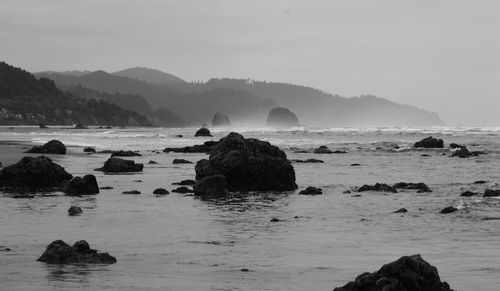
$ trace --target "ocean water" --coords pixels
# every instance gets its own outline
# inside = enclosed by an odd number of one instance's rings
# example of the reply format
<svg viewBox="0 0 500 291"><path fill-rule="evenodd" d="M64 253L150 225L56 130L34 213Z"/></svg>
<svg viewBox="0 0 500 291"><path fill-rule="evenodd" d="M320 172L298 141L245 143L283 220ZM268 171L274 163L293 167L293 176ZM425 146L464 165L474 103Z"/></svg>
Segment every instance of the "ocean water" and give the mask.
<svg viewBox="0 0 500 291"><path fill-rule="evenodd" d="M500 188L500 128L347 128L315 129L297 128L287 131L234 128L245 136L266 140L282 148L290 159L318 158L324 160L324 164L294 164L299 190L308 186L322 187L324 194L316 196L298 195L298 191L279 194L261 193L242 198L211 201L203 201L188 195L173 193L158 198L151 192L156 188L175 189L173 182L194 178L194 164L172 165L172 159L181 157L194 162L207 156L203 154L154 153L164 148L197 144L209 139L193 137L194 128L173 129L147 128L75 130L57 128L44 130L31 127L1 127L0 138L4 143L0 159L4 166L16 162L25 150L19 142L41 143L57 138L69 146L67 155L50 157L74 175L95 174L100 186L114 186L94 196L68 197L58 193L27 199L14 199L8 194L0 194L0 290L331 290L352 280L362 272L371 271L404 255L419 254L438 269L441 277L457 290L498 290L500 285L500 199L459 196L465 190L481 191ZM49 243L60 238L71 243L85 238L93 248L112 254L119 262L112 265L50 265L36 261ZM95 146L97 150L138 149L143 156L131 158L146 165L143 173L125 175L108 175L94 171L110 156L102 154L87 155L82 152L82 146ZM451 158L449 149L417 150L411 148L412 143L430 135L444 139L446 144L453 142L466 145L472 150L484 150L488 154L465 159ZM426 183L434 192L400 191L394 194L368 192L348 194L342 193L353 187L380 182L393 184L400 181ZM297 149L308 149L321 145L349 152L345 154L318 155L293 153ZM72 205L81 206L84 212L81 216L69 217L66 210ZM458 206L460 211L445 215L438 212L446 206ZM213 140L228 134L228 129L216 129ZM140 190L141 195L123 195L124 190ZM402 207L409 209L405 214L391 213ZM477 180L486 180L487 184L472 184ZM155 165L146 164L150 160L158 161ZM271 222L271 218L280 218L280 222ZM352 167L353 162L362 166Z"/></svg>

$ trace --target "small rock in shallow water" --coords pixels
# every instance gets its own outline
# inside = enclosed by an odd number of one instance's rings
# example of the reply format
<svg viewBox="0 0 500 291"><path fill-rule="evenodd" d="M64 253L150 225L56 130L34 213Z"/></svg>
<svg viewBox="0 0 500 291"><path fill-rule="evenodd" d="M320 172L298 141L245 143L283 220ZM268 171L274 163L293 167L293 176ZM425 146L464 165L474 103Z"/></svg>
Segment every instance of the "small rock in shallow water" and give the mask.
<svg viewBox="0 0 500 291"><path fill-rule="evenodd" d="M76 242L73 246L70 246L61 240L56 240L47 246L45 252L36 260L38 261L53 264L113 264L117 262L116 258L106 253L99 253L95 250L91 249L88 243L84 240Z"/></svg>
<svg viewBox="0 0 500 291"><path fill-rule="evenodd" d="M108 190L115 189L113 187L109 186L106 186L98 188L104 190Z"/></svg>
<svg viewBox="0 0 500 291"><path fill-rule="evenodd" d="M180 159L174 159L173 162L173 164L191 164L194 162L188 161L190 160Z"/></svg>
<svg viewBox="0 0 500 291"><path fill-rule="evenodd" d="M496 197L500 196L500 190L494 190L488 189L486 190L485 191L483 197Z"/></svg>
<svg viewBox="0 0 500 291"><path fill-rule="evenodd" d="M75 206L71 206L68 210L68 213L70 216L74 216L82 213L84 211L79 207Z"/></svg>
<svg viewBox="0 0 500 291"><path fill-rule="evenodd" d="M150 164L158 164L158 162L151 160L147 163Z"/></svg>
<svg viewBox="0 0 500 291"><path fill-rule="evenodd" d="M89 147L87 147L83 149L83 152L88 153L96 153L96 152L95 148Z"/></svg>
<svg viewBox="0 0 500 291"><path fill-rule="evenodd" d="M269 221L272 222L280 222L281 220L277 218L273 218Z"/></svg>
<svg viewBox="0 0 500 291"><path fill-rule="evenodd" d="M401 208L397 210L392 213L405 213L409 211L405 208Z"/></svg>
<svg viewBox="0 0 500 291"><path fill-rule="evenodd" d="M317 159L311 159L313 158L304 160L295 159L291 160L291 162L296 163L324 163L324 161Z"/></svg>
<svg viewBox="0 0 500 291"><path fill-rule="evenodd" d="M186 180L182 180L181 182L174 182L173 185L189 186L194 185L196 182L193 180L189 180L190 179Z"/></svg>
<svg viewBox="0 0 500 291"><path fill-rule="evenodd" d="M356 166L360 166L362 165L358 163L354 163L349 166L354 166L352 167Z"/></svg>
<svg viewBox="0 0 500 291"><path fill-rule="evenodd" d="M428 192L432 192L432 190L425 184L421 182L419 183L412 183L400 182L393 185L393 187L397 189L417 190L418 190L419 193Z"/></svg>
<svg viewBox="0 0 500 291"><path fill-rule="evenodd" d="M426 138L425 138L420 141L415 143L414 146L414 147L419 148L442 148L444 147L444 143L442 139L436 139L431 136Z"/></svg>
<svg viewBox="0 0 500 291"><path fill-rule="evenodd" d="M95 176L90 174L91 175L85 175L83 178L79 177L75 177L70 181L63 185L63 192L68 195L72 196L87 195L93 195L99 193L99 188Z"/></svg>
<svg viewBox="0 0 500 291"><path fill-rule="evenodd" d="M194 193L194 191L188 188L183 186L184 187L179 187L173 190L172 191L172 192L177 193L185 194L186 193Z"/></svg>
<svg viewBox="0 0 500 291"><path fill-rule="evenodd" d="M163 188L158 188L154 190L153 193L153 194L160 195L166 195L170 193L165 189Z"/></svg>
<svg viewBox="0 0 500 291"><path fill-rule="evenodd" d="M204 127L200 128L200 129L196 131L195 136L196 137L202 136L203 137L212 137L212 134L211 134L209 129L205 127Z"/></svg>
<svg viewBox="0 0 500 291"><path fill-rule="evenodd" d="M488 182L484 180L479 180L472 183L475 184L484 184Z"/></svg>
<svg viewBox="0 0 500 291"><path fill-rule="evenodd" d="M370 191L387 192L397 193L397 190L393 187L383 183L377 183L374 185L364 185L358 189L358 192Z"/></svg>
<svg viewBox="0 0 500 291"><path fill-rule="evenodd" d="M143 170L143 164L139 163L135 163L135 161L131 160L127 160L119 158L111 157L105 162L103 167L94 170L97 170L95 171L112 172L142 172Z"/></svg>
<svg viewBox="0 0 500 291"><path fill-rule="evenodd" d="M468 197L478 195L478 193L470 191L466 191L464 192L459 196Z"/></svg>
<svg viewBox="0 0 500 291"><path fill-rule="evenodd" d="M446 214L458 211L458 208L452 206L448 206L450 207L447 207L441 210L440 213L442 214Z"/></svg>
<svg viewBox="0 0 500 291"><path fill-rule="evenodd" d="M141 192L137 190L129 190L131 191L125 191L121 193L123 194L141 194Z"/></svg>
<svg viewBox="0 0 500 291"><path fill-rule="evenodd" d="M323 194L322 189L320 188L318 188L310 186L305 189L299 192L299 194L306 195L316 195Z"/></svg>
<svg viewBox="0 0 500 291"><path fill-rule="evenodd" d="M243 268L239 270L242 272L249 272L250 270L246 268Z"/></svg>
<svg viewBox="0 0 500 291"><path fill-rule="evenodd" d="M51 154L62 154L62 155L66 154L66 149L65 145L61 142L57 140L52 140L41 146L35 146L26 152L27 153Z"/></svg>
<svg viewBox="0 0 500 291"><path fill-rule="evenodd" d="M120 150L118 151L113 151L111 155L111 157L119 157L117 156L124 157L129 157L138 156L142 156L141 154L133 151L127 150L128 151Z"/></svg>

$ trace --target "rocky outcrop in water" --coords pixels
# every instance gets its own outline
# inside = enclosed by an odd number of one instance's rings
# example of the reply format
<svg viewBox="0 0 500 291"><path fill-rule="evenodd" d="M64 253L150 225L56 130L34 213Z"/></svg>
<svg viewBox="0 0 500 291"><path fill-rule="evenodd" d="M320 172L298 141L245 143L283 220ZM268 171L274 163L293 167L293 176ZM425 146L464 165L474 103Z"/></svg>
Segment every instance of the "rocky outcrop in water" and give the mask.
<svg viewBox="0 0 500 291"><path fill-rule="evenodd" d="M439 276L437 269L424 260L420 255L403 256L396 261L392 262L381 267L378 271L371 273L366 272L360 275L354 281L347 283L345 286L336 288L332 291L453 291L446 282L442 282Z"/></svg>
<svg viewBox="0 0 500 291"><path fill-rule="evenodd" d="M310 186L305 189L299 192L299 194L306 195L318 195L323 194L322 189L320 188L318 188Z"/></svg>
<svg viewBox="0 0 500 291"><path fill-rule="evenodd" d="M382 192L388 192L397 193L397 192L396 188L384 183L377 183L374 185L364 185L357 190L357 192L371 191Z"/></svg>
<svg viewBox="0 0 500 291"><path fill-rule="evenodd" d="M111 154L111 157L129 157L138 156L142 156L141 154L133 151L127 150L121 150L117 151L113 151Z"/></svg>
<svg viewBox="0 0 500 291"><path fill-rule="evenodd" d="M88 153L96 153L96 152L95 148L91 147L85 147L83 150L83 152Z"/></svg>
<svg viewBox="0 0 500 291"><path fill-rule="evenodd" d="M117 262L116 258L106 253L99 253L95 250L91 249L88 243L85 240L77 241L72 247L61 240L56 240L47 246L45 252L36 260L38 261L53 264L113 264Z"/></svg>
<svg viewBox="0 0 500 291"><path fill-rule="evenodd" d="M269 113L267 120L267 126L271 127L280 128L288 128L300 126L297 116L292 112L289 109L281 107L277 107L272 109Z"/></svg>
<svg viewBox="0 0 500 291"><path fill-rule="evenodd" d="M289 160L287 160L286 154L277 147L272 145L268 142L250 138L246 139L238 133L233 132L221 139L211 152L208 160L204 159L197 162L195 169L196 173L196 180L200 180L206 177L216 175L223 175L226 179L229 191L287 191L294 190L298 187L295 182L295 172Z"/></svg>
<svg viewBox="0 0 500 291"><path fill-rule="evenodd" d="M187 179L189 180L183 180L179 182L174 182L173 185L190 186L194 185L196 182L193 180Z"/></svg>
<svg viewBox="0 0 500 291"><path fill-rule="evenodd" d="M196 182L193 189L195 195L206 198L219 197L226 197L229 192L227 188L227 182L225 176L221 175L211 175L213 176L208 176L201 179Z"/></svg>
<svg viewBox="0 0 500 291"><path fill-rule="evenodd" d="M214 116L212 120L212 126L215 127L227 127L231 126L231 123L228 117L225 115L219 112L217 112Z"/></svg>
<svg viewBox="0 0 500 291"><path fill-rule="evenodd" d="M135 161L131 160L127 160L119 158L111 157L105 162L103 167L94 170L97 170L95 171L112 172L141 172L143 169L143 164L141 163L135 163Z"/></svg>
<svg viewBox="0 0 500 291"><path fill-rule="evenodd" d="M127 191L123 191L122 194L141 194L141 192L137 190L131 190Z"/></svg>
<svg viewBox="0 0 500 291"><path fill-rule="evenodd" d="M36 191L50 191L58 189L65 181L71 179L72 175L66 172L64 168L57 164L53 163L50 158L43 156L37 157L25 157L16 163L8 166L0 170L0 187L9 192Z"/></svg>
<svg viewBox="0 0 500 291"><path fill-rule="evenodd" d="M414 146L416 148L442 148L444 147L444 143L442 139L436 139L431 136L426 138L425 138L420 141L415 143Z"/></svg>
<svg viewBox="0 0 500 291"><path fill-rule="evenodd" d="M200 129L196 131L195 136L196 137L212 137L212 134L211 134L209 129L205 127L204 127L200 128Z"/></svg>
<svg viewBox="0 0 500 291"><path fill-rule="evenodd" d="M61 142L57 140L52 140L48 142L41 146L34 146L29 150L25 152L27 153L50 154L66 154L66 149L65 145Z"/></svg>
<svg viewBox="0 0 500 291"><path fill-rule="evenodd" d="M188 188L188 187L183 186L172 190L173 191L171 192L184 194L189 193L194 193L194 190Z"/></svg>
<svg viewBox="0 0 500 291"><path fill-rule="evenodd" d="M311 159L302 160L298 159L294 159L290 161L293 163L324 163L324 161L318 159L314 159L311 158Z"/></svg>
<svg viewBox="0 0 500 291"><path fill-rule="evenodd" d="M84 211L79 207L75 206L71 206L68 210L68 215L73 216L81 214Z"/></svg>
<svg viewBox="0 0 500 291"><path fill-rule="evenodd" d="M173 162L173 164L191 164L194 162L188 161L190 160L180 159L174 159Z"/></svg>
<svg viewBox="0 0 500 291"><path fill-rule="evenodd" d="M165 189L163 188L158 188L154 190L153 193L153 194L158 195L166 195L170 193Z"/></svg>
<svg viewBox="0 0 500 291"><path fill-rule="evenodd" d="M210 153L210 152L218 142L216 141L207 141L200 145L189 146L178 148L166 148L162 151L167 153L169 152L184 153Z"/></svg>
<svg viewBox="0 0 500 291"><path fill-rule="evenodd" d="M440 212L441 214L445 214L452 213L458 211L458 208L451 206L450 206L443 208Z"/></svg>
<svg viewBox="0 0 500 291"><path fill-rule="evenodd" d="M485 191L483 197L496 197L500 196L500 190L496 190L488 189L486 190Z"/></svg>
<svg viewBox="0 0 500 291"><path fill-rule="evenodd" d="M418 193L428 192L432 192L432 191L426 184L421 182L419 183L412 183L400 182L393 185L393 187L397 189L416 190L417 190Z"/></svg>
<svg viewBox="0 0 500 291"><path fill-rule="evenodd" d="M88 195L99 194L99 189L95 175L89 175L85 175L83 178L79 177L75 177L70 181L67 182L63 187L63 192L68 195L73 196Z"/></svg>

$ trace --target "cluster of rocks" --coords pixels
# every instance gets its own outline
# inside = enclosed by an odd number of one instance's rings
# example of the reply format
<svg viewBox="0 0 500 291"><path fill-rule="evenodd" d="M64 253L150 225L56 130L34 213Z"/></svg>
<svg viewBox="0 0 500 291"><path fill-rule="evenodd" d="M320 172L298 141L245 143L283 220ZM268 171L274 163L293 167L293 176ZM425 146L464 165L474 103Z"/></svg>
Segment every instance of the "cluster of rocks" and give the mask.
<svg viewBox="0 0 500 291"><path fill-rule="evenodd" d="M374 185L368 185L366 184L358 188L356 192L374 191L377 192L387 192L398 193L397 189L413 190L417 190L417 193L432 192L432 191L426 184L421 182L419 183L412 183L400 182L393 185L392 186L384 183L377 183Z"/></svg>
<svg viewBox="0 0 500 291"><path fill-rule="evenodd" d="M454 143L451 143L449 146L452 151L453 151L451 157L467 158L475 156L478 156L482 154L487 154L483 151L470 151L466 146ZM441 139L437 139L430 136L419 141L414 144L414 148L444 148L444 141ZM424 156L430 156L425 154Z"/></svg>
<svg viewBox="0 0 500 291"><path fill-rule="evenodd" d="M107 253L101 253L91 248L87 242L83 240L75 242L73 246L71 246L61 240L56 240L49 244L44 253L36 260L38 261L53 264L113 264L117 262L116 258Z"/></svg>

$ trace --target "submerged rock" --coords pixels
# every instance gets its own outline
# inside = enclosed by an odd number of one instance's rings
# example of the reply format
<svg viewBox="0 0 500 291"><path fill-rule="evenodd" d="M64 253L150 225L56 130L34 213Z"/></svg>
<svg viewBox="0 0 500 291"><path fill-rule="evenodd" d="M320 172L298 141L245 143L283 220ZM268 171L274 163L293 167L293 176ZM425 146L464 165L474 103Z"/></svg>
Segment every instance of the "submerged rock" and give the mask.
<svg viewBox="0 0 500 291"><path fill-rule="evenodd" d="M95 148L91 147L85 147L83 150L83 152L88 153L96 153L96 152Z"/></svg>
<svg viewBox="0 0 500 291"><path fill-rule="evenodd" d="M158 188L154 190L153 193L153 194L158 195L166 195L170 193L165 189L163 188Z"/></svg>
<svg viewBox="0 0 500 291"><path fill-rule="evenodd" d="M135 161L131 160L127 160L119 158L111 157L105 162L103 167L95 169L96 171L111 172L141 172L143 169L143 164L139 163L136 164Z"/></svg>
<svg viewBox="0 0 500 291"><path fill-rule="evenodd" d="M298 187L295 182L295 172L285 153L277 147L272 145L268 142L250 138L246 139L238 133L233 132L221 139L211 152L208 160L205 159L198 161L195 168L197 180L214 175L221 175L225 176L228 186L228 191L289 191L294 190Z"/></svg>
<svg viewBox="0 0 500 291"><path fill-rule="evenodd" d="M124 151L125 150L120 150L118 151L114 151L111 153L111 157L116 157L114 156L123 157L141 156L142 156L141 154L133 151L128 150Z"/></svg>
<svg viewBox="0 0 500 291"><path fill-rule="evenodd" d="M315 159L311 158L311 159L302 160L296 159L291 160L291 162L296 163L324 163L324 161L323 160Z"/></svg>
<svg viewBox="0 0 500 291"><path fill-rule="evenodd" d="M183 159L174 159L173 162L173 164L192 164L193 162Z"/></svg>
<svg viewBox="0 0 500 291"><path fill-rule="evenodd" d="M414 147L419 148L442 148L444 147L444 143L442 139L436 139L431 136L426 138L414 144Z"/></svg>
<svg viewBox="0 0 500 291"><path fill-rule="evenodd" d="M73 216L81 214L84 211L79 207L75 206L71 206L68 210L68 214L71 216Z"/></svg>
<svg viewBox="0 0 500 291"><path fill-rule="evenodd" d="M412 183L400 182L393 185L394 188L398 189L417 190L418 193L428 192L432 192L432 190L425 184L421 182L419 183Z"/></svg>
<svg viewBox="0 0 500 291"><path fill-rule="evenodd" d="M184 194L189 193L194 193L194 191L184 186L171 190L173 191L171 192Z"/></svg>
<svg viewBox="0 0 500 291"><path fill-rule="evenodd" d="M226 178L222 175L214 175L212 176L208 176L201 179L196 182L193 189L196 196L207 197L225 197L229 194Z"/></svg>
<svg viewBox="0 0 500 291"><path fill-rule="evenodd" d="M85 175L83 178L79 177L75 177L70 181L66 183L63 187L63 192L68 195L73 196L99 194L99 188L95 176L90 174L91 175Z"/></svg>
<svg viewBox="0 0 500 291"><path fill-rule="evenodd" d="M461 194L460 196L464 197L468 197L478 195L478 193L470 191L466 191L462 193Z"/></svg>
<svg viewBox="0 0 500 291"><path fill-rule="evenodd" d="M364 185L358 189L358 192L370 191L387 192L397 193L397 192L396 188L393 187L384 183L377 183L374 185Z"/></svg>
<svg viewBox="0 0 500 291"><path fill-rule="evenodd" d="M355 281L350 282L344 286L335 288L333 291L453 291L446 282L441 282L437 269L424 260L420 255L403 256L396 261L392 262L381 267L378 271L371 273L366 272L356 277Z"/></svg>
<svg viewBox="0 0 500 291"><path fill-rule="evenodd" d="M147 163L150 164L158 164L158 162L151 160Z"/></svg>
<svg viewBox="0 0 500 291"><path fill-rule="evenodd" d="M72 175L66 172L64 168L57 164L53 163L50 158L43 156L37 157L24 157L17 163L10 165L0 170L0 187L10 191L49 191L61 187L65 181L71 179Z"/></svg>
<svg viewBox="0 0 500 291"><path fill-rule="evenodd" d="M458 208L451 206L447 206L449 207L446 207L439 212L442 214L446 214L458 211Z"/></svg>
<svg viewBox="0 0 500 291"><path fill-rule="evenodd" d="M35 146L30 149L30 150L26 151L26 153L30 153L49 154L66 154L66 149L65 145L61 142L57 140L52 140L48 142L41 146Z"/></svg>
<svg viewBox="0 0 500 291"><path fill-rule="evenodd" d="M95 250L91 249L88 243L84 240L78 241L72 246L70 246L61 240L56 240L47 246L45 252L36 260L38 261L53 264L113 264L117 262L116 258L106 253L99 253Z"/></svg>
<svg viewBox="0 0 500 291"><path fill-rule="evenodd" d="M123 191L122 194L141 194L141 192L137 190L131 190L127 191Z"/></svg>
<svg viewBox="0 0 500 291"><path fill-rule="evenodd" d="M205 127L204 127L200 128L200 129L196 131L195 136L196 137L202 136L203 137L212 137L212 134L211 134L209 129Z"/></svg>
<svg viewBox="0 0 500 291"><path fill-rule="evenodd" d="M488 189L486 190L485 191L483 197L496 197L500 196L500 190L496 190Z"/></svg>
<svg viewBox="0 0 500 291"><path fill-rule="evenodd" d="M297 116L292 112L289 109L281 107L277 107L272 109L269 113L267 120L267 126L271 127L282 128L288 128L300 126Z"/></svg>
<svg viewBox="0 0 500 291"><path fill-rule="evenodd" d="M306 195L318 195L323 194L322 189L320 188L318 188L310 186L305 189L299 192L299 194Z"/></svg>
<svg viewBox="0 0 500 291"><path fill-rule="evenodd" d="M186 180L183 180L179 182L174 182L173 185L190 186L194 185L196 182L193 180L189 180L190 179Z"/></svg>
<svg viewBox="0 0 500 291"><path fill-rule="evenodd" d="M189 146L178 148L166 148L162 151L165 152L190 153L210 153L210 152L215 146L219 142L215 141L207 141L200 145Z"/></svg>
<svg viewBox="0 0 500 291"><path fill-rule="evenodd" d="M401 208L397 210L392 213L405 213L409 211L405 208Z"/></svg>
<svg viewBox="0 0 500 291"><path fill-rule="evenodd" d="M214 116L212 120L212 126L215 127L226 127L231 126L231 124L229 118L225 115L219 112L217 112Z"/></svg>

